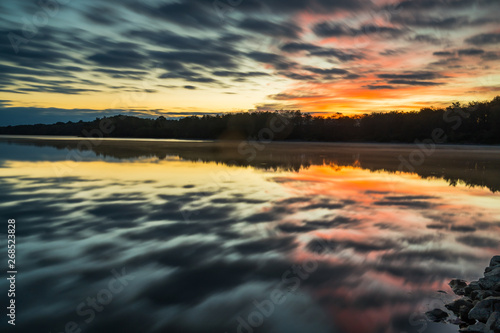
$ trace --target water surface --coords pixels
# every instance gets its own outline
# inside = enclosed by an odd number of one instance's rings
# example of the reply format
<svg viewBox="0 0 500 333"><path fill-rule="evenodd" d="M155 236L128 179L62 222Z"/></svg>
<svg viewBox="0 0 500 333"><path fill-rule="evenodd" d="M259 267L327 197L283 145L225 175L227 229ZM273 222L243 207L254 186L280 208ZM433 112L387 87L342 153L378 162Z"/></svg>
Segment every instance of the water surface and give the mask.
<svg viewBox="0 0 500 333"><path fill-rule="evenodd" d="M416 146L349 144L281 143L254 145L253 151L237 142L174 142L166 140L107 140L82 143L82 139L34 138L0 138L0 214L3 220L17 219L18 308L17 332L63 332L70 322L83 332L329 332L349 333L410 332L458 332L454 326L426 322L423 313L452 299L447 283L452 278L478 279L491 257L500 251L500 147L448 146L437 148L416 164L400 165L415 152ZM7 282L1 281L0 290L7 290ZM114 280L121 273L129 279Z"/></svg>

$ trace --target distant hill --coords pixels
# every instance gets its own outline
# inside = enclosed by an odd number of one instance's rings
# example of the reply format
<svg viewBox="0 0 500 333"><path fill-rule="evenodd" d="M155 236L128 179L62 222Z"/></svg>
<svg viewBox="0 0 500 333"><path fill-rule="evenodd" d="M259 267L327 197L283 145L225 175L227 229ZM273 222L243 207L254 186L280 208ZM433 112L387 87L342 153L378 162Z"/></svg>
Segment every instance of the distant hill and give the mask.
<svg viewBox="0 0 500 333"><path fill-rule="evenodd" d="M282 140L367 142L413 142L417 140L428 142L430 140L436 143L467 143L500 144L500 95L490 101L480 102L472 102L466 105L455 103L446 108L424 108L419 111L407 112L396 111L383 113L379 112L355 116L336 114L327 117L313 116L296 111L252 112L199 117L195 116L178 119L167 119L161 116L155 119L149 119L121 115L105 118L98 118L89 122L60 122L48 125L43 124L0 127L0 134L29 135L101 136L108 137L140 138L204 139L227 140L240 140L247 139L259 141Z"/></svg>

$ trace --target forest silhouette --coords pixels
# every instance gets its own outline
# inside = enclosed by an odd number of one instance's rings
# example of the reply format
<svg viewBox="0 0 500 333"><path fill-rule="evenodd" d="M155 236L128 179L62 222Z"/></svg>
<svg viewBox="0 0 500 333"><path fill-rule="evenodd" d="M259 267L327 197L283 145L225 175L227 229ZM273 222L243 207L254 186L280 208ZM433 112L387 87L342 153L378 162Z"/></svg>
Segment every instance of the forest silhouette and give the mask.
<svg viewBox="0 0 500 333"><path fill-rule="evenodd" d="M455 103L445 108L427 107L418 111L406 112L401 111L381 112L350 116L338 113L327 116L315 116L293 110L244 112L215 115L193 116L176 119L168 119L162 116L152 119L121 115L97 119L87 122L60 122L48 125L43 124L0 127L0 134L29 135L52 135L81 136L99 129L104 118L112 130L101 134L105 137L225 140L237 140L250 139L275 141L280 140L347 142L399 142L406 143L433 138L435 131L439 130L439 138L435 143L467 143L500 144L500 95L490 101L472 102L465 104Z"/></svg>

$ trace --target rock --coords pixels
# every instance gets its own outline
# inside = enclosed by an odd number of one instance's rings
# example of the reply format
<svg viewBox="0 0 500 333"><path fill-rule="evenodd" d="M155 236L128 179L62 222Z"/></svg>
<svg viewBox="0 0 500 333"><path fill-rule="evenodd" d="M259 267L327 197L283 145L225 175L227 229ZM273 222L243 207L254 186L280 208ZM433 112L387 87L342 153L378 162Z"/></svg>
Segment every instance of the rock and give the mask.
<svg viewBox="0 0 500 333"><path fill-rule="evenodd" d="M467 286L467 282L464 280L459 279L455 279L450 281L449 285L453 291L456 295L465 295L464 287L465 289Z"/></svg>
<svg viewBox="0 0 500 333"><path fill-rule="evenodd" d="M464 333L490 333L487 329L485 324L483 323L477 323L475 324L459 330L459 332Z"/></svg>
<svg viewBox="0 0 500 333"><path fill-rule="evenodd" d="M477 303L474 307L469 313L468 316L470 319L474 319L482 323L486 323L493 312L498 311L500 312L500 297L489 297Z"/></svg>
<svg viewBox="0 0 500 333"><path fill-rule="evenodd" d="M462 313L460 312L466 311L467 314L474 306L473 303L465 299L458 299L444 306L447 308L447 309L458 315Z"/></svg>
<svg viewBox="0 0 500 333"><path fill-rule="evenodd" d="M444 306L458 316L454 320L460 325L460 332L467 333L500 333L500 256L494 256L490 261L490 265L485 270L484 277L467 285L465 280L455 279L448 283L455 294L464 296ZM443 320L449 316L444 311L437 309L426 313L429 319L438 322ZM448 319L447 322L452 322Z"/></svg>
<svg viewBox="0 0 500 333"><path fill-rule="evenodd" d="M469 296L473 291L477 290L481 290L481 288L478 281L472 281L468 286L464 288L465 295Z"/></svg>
<svg viewBox="0 0 500 333"><path fill-rule="evenodd" d="M495 266L500 265L500 256L495 256L490 260L490 265L488 266L492 267Z"/></svg>
<svg viewBox="0 0 500 333"><path fill-rule="evenodd" d="M484 275L485 277L489 277L500 276L500 266L496 266L494 267L490 267L491 269L490 271L485 273Z"/></svg>
<svg viewBox="0 0 500 333"><path fill-rule="evenodd" d="M486 266L484 274L488 273L489 272L490 272L496 268L500 267L499 265L495 266L487 267Z"/></svg>
<svg viewBox="0 0 500 333"><path fill-rule="evenodd" d="M485 277L479 279L479 284L483 290L490 290L494 287L495 287L497 283L500 283L500 268L496 268L490 272L485 274Z"/></svg>
<svg viewBox="0 0 500 333"><path fill-rule="evenodd" d="M429 311L425 313L426 315L429 319L430 320L434 322L441 322L449 316L449 314L442 310L436 308L435 310Z"/></svg>
<svg viewBox="0 0 500 333"><path fill-rule="evenodd" d="M500 312L495 312L491 314L487 322L486 323L486 328L492 332L497 333L499 333L500 331Z"/></svg>
<svg viewBox="0 0 500 333"><path fill-rule="evenodd" d="M474 290L470 295L471 299L480 301L485 299L489 297L493 297L500 296L500 293L495 291L489 290Z"/></svg>

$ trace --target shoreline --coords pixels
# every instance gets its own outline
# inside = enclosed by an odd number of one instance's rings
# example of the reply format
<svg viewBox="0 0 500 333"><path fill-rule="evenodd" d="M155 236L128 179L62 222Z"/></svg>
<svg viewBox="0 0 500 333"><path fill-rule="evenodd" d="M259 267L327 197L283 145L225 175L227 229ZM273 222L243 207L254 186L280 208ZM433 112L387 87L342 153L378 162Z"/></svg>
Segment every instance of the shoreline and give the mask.
<svg viewBox="0 0 500 333"><path fill-rule="evenodd" d="M41 135L2 135L0 137L0 141L14 140L23 141L55 141L59 142L66 141L77 141L82 140L112 142L128 142L139 143L143 142L160 143L180 143L215 144L229 146L238 145L243 142L250 142L246 139L238 140L210 140L200 139L148 138L118 137L105 137L101 138L73 136ZM366 147L383 146L387 147L402 148L415 147L418 143L396 142L360 142L338 141L311 141L289 140L277 140L263 143L269 145L313 145L337 146L341 147L345 146L360 147L358 148ZM469 148L481 148L493 151L500 148L500 144L486 144L464 143L445 143L447 144L434 143L436 149L451 149L466 150Z"/></svg>
<svg viewBox="0 0 500 333"><path fill-rule="evenodd" d="M459 332L464 333L500 333L500 256L494 256L490 261L489 265L484 272L484 276L478 280L467 283L467 281L460 279L451 280L449 284L455 295L461 297L445 305L447 311L437 308L433 310L426 312L427 317L432 321L437 322L445 322L459 325ZM450 318L450 312L457 318Z"/></svg>

